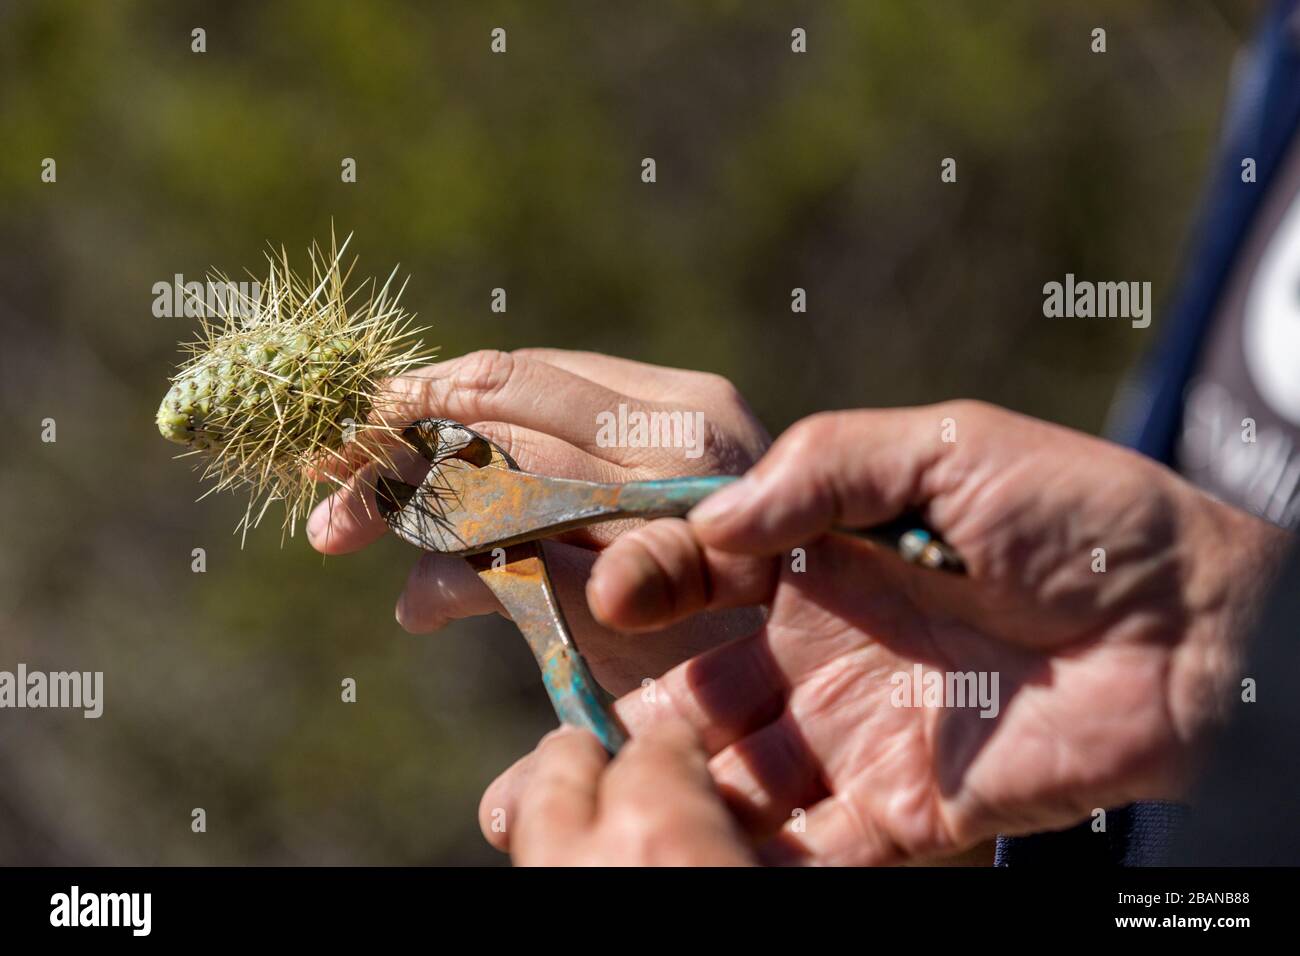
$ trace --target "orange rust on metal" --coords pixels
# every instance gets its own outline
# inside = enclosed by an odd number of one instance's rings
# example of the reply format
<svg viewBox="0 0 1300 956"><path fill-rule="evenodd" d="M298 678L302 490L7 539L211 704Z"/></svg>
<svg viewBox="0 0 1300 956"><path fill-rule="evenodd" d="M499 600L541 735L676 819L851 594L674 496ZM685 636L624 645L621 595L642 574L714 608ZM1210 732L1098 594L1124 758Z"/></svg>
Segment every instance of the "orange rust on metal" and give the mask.
<svg viewBox="0 0 1300 956"><path fill-rule="evenodd" d="M439 475L449 492L443 502L442 521L455 528L459 546L448 549L448 553L467 553L487 547L505 546L535 535L538 525L546 525L555 533L587 523L592 516L618 512L618 487L601 487L588 482L565 482L493 465L482 469L457 458L441 462Z"/></svg>
<svg viewBox="0 0 1300 956"><path fill-rule="evenodd" d="M515 579L531 582L539 582L543 575L543 567L540 559L535 557L528 557L509 562L497 567L489 567L479 572L487 581L487 575L507 575ZM478 555L477 558L481 558L485 555Z"/></svg>
<svg viewBox="0 0 1300 956"><path fill-rule="evenodd" d="M506 548L500 557L486 553L469 557L471 564L501 603L532 648L539 664L544 665L544 657L554 646L567 647L573 644L546 570L541 542L531 542Z"/></svg>
<svg viewBox="0 0 1300 956"><path fill-rule="evenodd" d="M508 454L481 436L453 422L432 420L415 424L404 431L404 438L431 464L418 486L381 476L377 482L376 503L395 534L422 548L447 554L469 555L554 535L602 521L623 517L647 518L682 514L733 478L726 476L689 477L615 484L542 476L520 471Z"/></svg>
<svg viewBox="0 0 1300 956"><path fill-rule="evenodd" d="M429 507L416 507L409 493L419 490L407 485L403 496L387 498L388 509L401 508L389 522L404 538L449 553L462 553L501 603L530 646L560 721L590 730L612 754L626 741L626 731L608 706L570 634L547 571L543 546L535 535L539 515L553 523L555 532L568 520L617 510L618 486L603 488L588 482L558 482L520 473L512 459L493 443L452 422L419 422L406 431L409 439L435 467L423 483L432 499ZM455 443L457 432L470 438L450 445L442 440L449 425Z"/></svg>
<svg viewBox="0 0 1300 956"><path fill-rule="evenodd" d="M547 652L545 661L541 665L543 670L549 673L557 683L570 683L573 677L574 661L570 646L555 644Z"/></svg>

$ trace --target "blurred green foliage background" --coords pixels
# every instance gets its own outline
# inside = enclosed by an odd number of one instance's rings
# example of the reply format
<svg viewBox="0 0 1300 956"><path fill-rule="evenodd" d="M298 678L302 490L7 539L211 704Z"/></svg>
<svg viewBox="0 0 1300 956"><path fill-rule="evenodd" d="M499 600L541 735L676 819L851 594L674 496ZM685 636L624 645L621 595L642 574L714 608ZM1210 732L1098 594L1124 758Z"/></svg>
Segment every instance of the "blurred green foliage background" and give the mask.
<svg viewBox="0 0 1300 956"><path fill-rule="evenodd" d="M298 3L22 3L0 6L0 397L8 438L0 447L0 668L104 670L105 716L96 722L66 711L0 711L0 863L478 863L498 860L478 836L474 808L485 784L553 724L527 648L506 622L466 621L437 636L410 638L392 620L412 554L390 539L359 555L321 561L298 536L283 551L273 522L241 549L231 531L243 505L228 495L195 503L196 478L157 434L152 417L193 319L153 317L153 283L261 267L267 240L302 256L311 239L354 230L359 275L410 272L407 298L449 357L475 348L538 345L590 349L729 375L774 433L816 409L980 397L1088 430L1098 430L1117 382L1160 327L1042 318L1042 283L1064 276L1153 281L1158 302L1167 297L1213 140L1231 64L1261 5L1231 0L752 2ZM357 678L358 704L340 704L340 680ZM489 32L508 29L508 54L490 54ZM1108 29L1108 53L1089 52L1092 27ZM489 311L490 289L508 289L509 312ZM790 313L794 286L808 289L808 314ZM790 52L792 27L808 30L808 54ZM958 183L940 183L939 162L958 159ZM191 548L207 548L208 573L191 573ZM191 808L207 809L208 833L191 833ZM640 182L643 156L657 159L658 183ZM57 184L40 182L42 158L57 159ZM192 28L207 29L207 53L190 53ZM356 158L358 182L340 182L342 157ZM57 443L39 441L45 417L57 420Z"/></svg>

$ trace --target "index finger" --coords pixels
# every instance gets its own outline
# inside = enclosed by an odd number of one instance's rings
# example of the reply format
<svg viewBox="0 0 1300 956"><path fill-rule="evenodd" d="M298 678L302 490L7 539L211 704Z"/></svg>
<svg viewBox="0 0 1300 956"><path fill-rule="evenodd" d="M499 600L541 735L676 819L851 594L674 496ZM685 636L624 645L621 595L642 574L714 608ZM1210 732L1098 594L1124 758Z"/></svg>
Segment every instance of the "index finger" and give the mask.
<svg viewBox="0 0 1300 956"><path fill-rule="evenodd" d="M952 416L943 406L889 410L862 410L820 413L800 421L780 436L762 459L742 479L709 496L688 515L688 520L703 544L726 551L772 555L804 543L838 526L861 529L896 517L908 508L928 505L946 481L940 463L949 463L967 448L945 441L941 424Z"/></svg>
<svg viewBox="0 0 1300 956"><path fill-rule="evenodd" d="M563 727L544 738L537 749L515 811L514 833L509 845L515 862L524 865L544 864L551 859L554 851L571 846L591 825L596 815L599 780L610 758L595 736L586 731Z"/></svg>
<svg viewBox="0 0 1300 956"><path fill-rule="evenodd" d="M687 397L693 398L705 390L711 381L720 378L707 372L656 365L604 353L540 347L529 347L513 350L513 355L537 360L564 370L616 391L652 402L681 400Z"/></svg>
<svg viewBox="0 0 1300 956"><path fill-rule="evenodd" d="M500 421L552 435L594 455L618 463L618 450L598 445L599 415L618 413L620 405L639 411L657 407L535 358L486 349L432 365L388 381L378 404L378 413L388 420L412 421L429 417L441 417L463 422Z"/></svg>
<svg viewBox="0 0 1300 956"><path fill-rule="evenodd" d="M344 554L365 548L386 533L387 525L373 503L375 468L372 464L348 478L332 495L316 505L308 521L307 530L309 540L316 549L328 554ZM504 448L523 470L586 480L616 481L624 477L618 468L550 435L500 422L472 422L470 428ZM428 462L408 448L394 458L411 464L415 471L403 478L417 485L429 470Z"/></svg>

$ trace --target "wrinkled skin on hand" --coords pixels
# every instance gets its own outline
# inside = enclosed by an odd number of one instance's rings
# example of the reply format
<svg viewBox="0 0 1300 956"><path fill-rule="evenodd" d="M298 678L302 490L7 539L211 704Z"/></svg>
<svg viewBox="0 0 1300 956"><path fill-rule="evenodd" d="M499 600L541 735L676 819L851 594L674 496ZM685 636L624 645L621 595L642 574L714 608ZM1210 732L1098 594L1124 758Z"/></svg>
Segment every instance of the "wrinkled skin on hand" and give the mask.
<svg viewBox="0 0 1300 956"><path fill-rule="evenodd" d="M703 611L764 602L768 620L753 632L672 669L648 692L625 695L617 709L634 736L667 721L685 720L704 743L714 778L766 860L879 865L947 855L994 836L1061 828L1088 817L1095 808L1180 794L1208 735L1235 703L1242 638L1288 535L1208 497L1165 468L1109 443L979 403L959 402L914 409L828 413L801 422L784 434L744 481L700 505L686 520L662 519L622 537L602 554L587 586L595 617L623 631L654 630ZM966 578L919 569L865 542L828 532L833 526L868 527L916 507L967 561ZM932 670L999 674L998 715L983 719L976 708L895 706L893 678L919 663ZM534 767L530 755L490 787L481 806L512 808ZM791 548L806 548L806 571L792 570ZM490 841L507 849L511 836L484 830ZM941 440L950 418L956 442Z"/></svg>
<svg viewBox="0 0 1300 956"><path fill-rule="evenodd" d="M742 473L754 463L771 442L741 396L727 380L714 374L660 367L599 354L548 349L525 349L512 352L480 351L428 366L389 382L377 414L390 423L442 417L461 422L505 448L523 470L559 477L614 482L692 475ZM591 618L583 591L596 555L620 534L643 523L626 521L591 527L545 543L547 564L568 624L596 679L614 693L623 693L685 659L751 629L761 617L752 609L710 613L671 627L651 640L631 642ZM463 559L427 553L417 560L396 607L397 620L411 633L430 633L457 619L502 611L496 599ZM316 507L307 525L311 545L326 554L345 554L366 547L388 530L372 504L364 504L374 471L366 466L354 475L335 475L347 485ZM682 449L603 447L598 440L598 415L617 412L621 403L636 411L703 411L705 430L702 456L691 458Z"/></svg>

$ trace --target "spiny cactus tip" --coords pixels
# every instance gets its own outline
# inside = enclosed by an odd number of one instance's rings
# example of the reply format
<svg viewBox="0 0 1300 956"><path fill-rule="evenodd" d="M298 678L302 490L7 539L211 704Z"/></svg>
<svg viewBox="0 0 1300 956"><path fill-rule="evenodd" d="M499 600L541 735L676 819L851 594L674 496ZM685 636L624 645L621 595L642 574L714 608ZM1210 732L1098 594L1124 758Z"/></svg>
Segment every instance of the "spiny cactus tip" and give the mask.
<svg viewBox="0 0 1300 956"><path fill-rule="evenodd" d="M391 291L396 270L381 287L371 279L349 294L345 288L351 269L340 269L344 249L332 241L328 256L315 244L310 251L310 273L305 277L290 269L286 252L268 255L269 277L246 294L219 274L212 276L228 294L214 314L205 308L199 339L184 346L188 354L157 411L156 424L163 437L203 456L203 478L216 481L211 491L247 487L251 497L240 528L255 527L272 501L284 501L286 534L315 502L317 479L334 461L357 465L358 457L387 464L383 437L396 436L400 428L385 421L376 404L385 381L429 360L437 350L424 347L417 337L424 332L398 304L402 289Z"/></svg>

